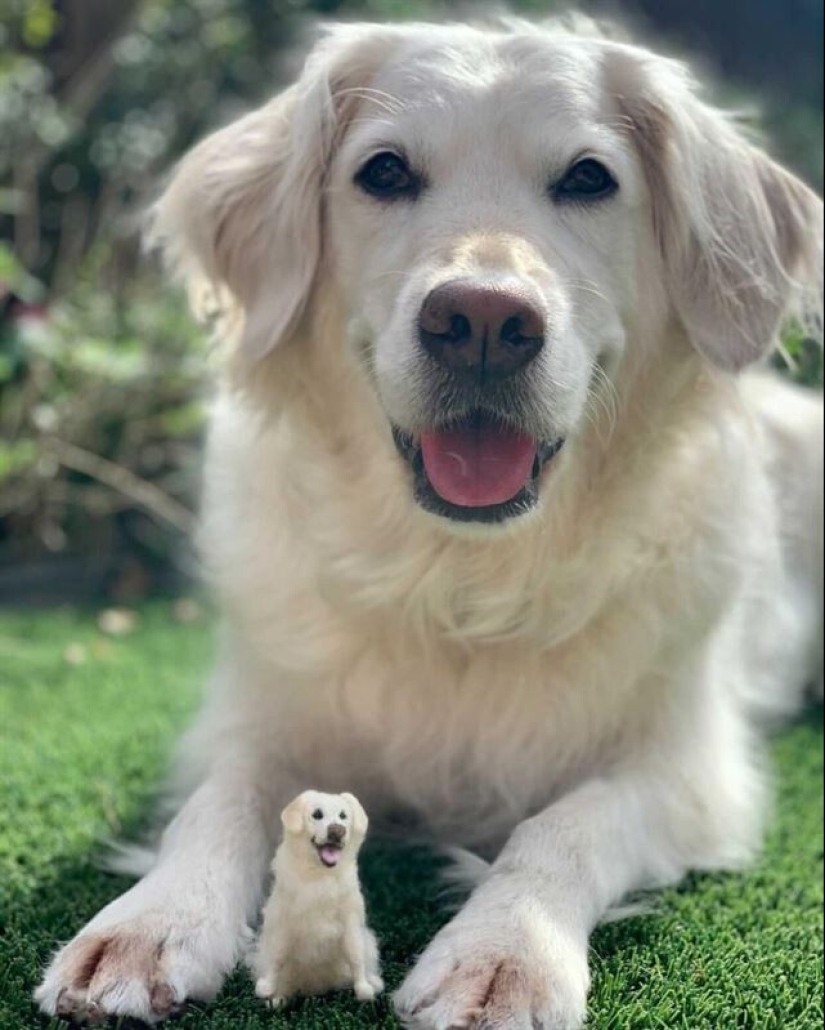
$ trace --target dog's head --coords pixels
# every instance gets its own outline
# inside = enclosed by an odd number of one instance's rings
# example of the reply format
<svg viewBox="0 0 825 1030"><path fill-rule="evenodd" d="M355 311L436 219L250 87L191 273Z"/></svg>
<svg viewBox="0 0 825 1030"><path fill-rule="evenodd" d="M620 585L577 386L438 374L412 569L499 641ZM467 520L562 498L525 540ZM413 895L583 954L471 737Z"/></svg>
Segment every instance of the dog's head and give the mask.
<svg viewBox="0 0 825 1030"><path fill-rule="evenodd" d="M384 439L394 440L414 503L452 523L503 523L535 508L554 485L599 407L609 407L637 367L662 360L665 338L673 366L698 353L709 365L731 373L766 354L799 287L816 281L821 263L822 204L814 194L747 142L731 120L702 102L682 66L623 43L518 24L501 31L451 26L348 26L336 29L314 50L298 83L267 106L210 138L185 159L158 209L157 231L191 281L209 284L242 314L238 358L250 366L284 344L301 345L333 295L345 332L327 344L351 349L379 404Z"/></svg>
<svg viewBox="0 0 825 1030"><path fill-rule="evenodd" d="M285 845L296 859L315 869L321 868L333 870L355 860L365 839L368 828L367 815L358 800L351 794L332 795L310 790L301 794L281 813Z"/></svg>

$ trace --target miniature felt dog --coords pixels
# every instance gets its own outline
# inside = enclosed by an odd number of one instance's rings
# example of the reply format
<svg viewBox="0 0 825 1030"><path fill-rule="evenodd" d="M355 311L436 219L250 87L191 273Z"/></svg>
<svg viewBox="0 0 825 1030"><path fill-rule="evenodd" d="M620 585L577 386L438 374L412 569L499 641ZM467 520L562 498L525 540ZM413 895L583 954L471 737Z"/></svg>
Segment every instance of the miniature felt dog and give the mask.
<svg viewBox="0 0 825 1030"><path fill-rule="evenodd" d="M357 859L368 829L367 814L352 794L330 795L307 790L282 812L284 839L273 860L274 886L265 909L262 929L252 966L257 976L256 993L277 1008L294 995L316 995L352 986L359 1001L370 1001L383 991L377 942L366 922L366 911L359 881Z"/></svg>

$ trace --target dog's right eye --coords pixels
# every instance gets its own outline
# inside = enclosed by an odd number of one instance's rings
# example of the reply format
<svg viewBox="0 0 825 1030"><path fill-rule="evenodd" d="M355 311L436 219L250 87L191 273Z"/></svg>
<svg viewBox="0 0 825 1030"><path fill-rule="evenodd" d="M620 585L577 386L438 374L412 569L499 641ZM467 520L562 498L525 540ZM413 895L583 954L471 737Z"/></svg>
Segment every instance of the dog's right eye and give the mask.
<svg viewBox="0 0 825 1030"><path fill-rule="evenodd" d="M319 809L313 812L312 818L316 821L321 821L324 816L323 812Z"/></svg>
<svg viewBox="0 0 825 1030"><path fill-rule="evenodd" d="M596 159L586 158L576 163L553 188L553 196L560 201L573 200L581 202L592 202L610 197L618 191L618 183L609 170Z"/></svg>
<svg viewBox="0 0 825 1030"><path fill-rule="evenodd" d="M370 159L356 175L355 182L363 191L379 199L395 200L404 198L414 199L421 190L421 181L409 167L405 160L397 154L388 151L379 153Z"/></svg>

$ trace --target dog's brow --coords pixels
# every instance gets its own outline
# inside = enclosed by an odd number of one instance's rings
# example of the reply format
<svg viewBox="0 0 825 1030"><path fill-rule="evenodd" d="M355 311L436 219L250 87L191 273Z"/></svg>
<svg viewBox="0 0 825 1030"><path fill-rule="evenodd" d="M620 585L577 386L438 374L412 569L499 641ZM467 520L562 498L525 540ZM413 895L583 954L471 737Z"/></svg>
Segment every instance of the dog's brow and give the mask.
<svg viewBox="0 0 825 1030"><path fill-rule="evenodd" d="M372 102L390 114L398 114L405 110L408 105L399 98L385 91L367 87L349 87L336 91L336 97L351 96L363 100Z"/></svg>

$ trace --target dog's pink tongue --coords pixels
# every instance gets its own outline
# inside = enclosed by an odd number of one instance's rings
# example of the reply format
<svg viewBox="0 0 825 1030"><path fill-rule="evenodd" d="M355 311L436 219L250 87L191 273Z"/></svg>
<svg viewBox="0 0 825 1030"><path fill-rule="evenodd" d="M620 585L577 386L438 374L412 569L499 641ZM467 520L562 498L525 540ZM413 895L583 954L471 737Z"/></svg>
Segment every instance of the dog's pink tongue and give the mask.
<svg viewBox="0 0 825 1030"><path fill-rule="evenodd" d="M320 848L320 856L325 865L329 867L336 867L339 863L341 855L340 849L332 846L324 846Z"/></svg>
<svg viewBox="0 0 825 1030"><path fill-rule="evenodd" d="M503 503L515 497L529 481L536 455L536 445L532 437L490 424L467 423L455 427L423 433L421 439L422 456L427 476L432 487L445 500L459 507L484 507Z"/></svg>

